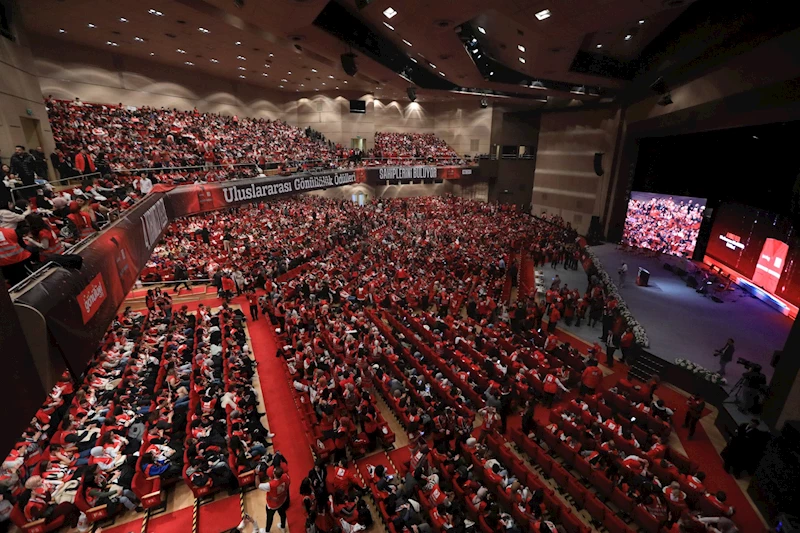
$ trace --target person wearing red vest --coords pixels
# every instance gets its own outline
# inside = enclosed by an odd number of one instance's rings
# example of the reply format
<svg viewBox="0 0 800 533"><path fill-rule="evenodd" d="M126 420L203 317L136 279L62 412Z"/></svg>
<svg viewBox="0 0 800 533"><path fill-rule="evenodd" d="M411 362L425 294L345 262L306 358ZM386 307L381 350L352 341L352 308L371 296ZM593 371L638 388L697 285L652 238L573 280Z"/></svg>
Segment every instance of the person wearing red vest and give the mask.
<svg viewBox="0 0 800 533"><path fill-rule="evenodd" d="M603 376L602 372L597 365L596 361L592 360L582 373L581 378L581 395L594 394L597 387L602 380Z"/></svg>
<svg viewBox="0 0 800 533"><path fill-rule="evenodd" d="M283 468L277 467L273 469L272 478L269 482L259 484L259 489L266 492L266 506L267 516L266 531L270 531L274 518L276 511L280 518L280 529L285 531L286 527L286 511L289 505L289 492L290 480L288 474L284 473Z"/></svg>
<svg viewBox="0 0 800 533"><path fill-rule="evenodd" d="M10 284L14 285L23 279L29 274L28 267L32 266L34 261L33 257L30 252L20 245L15 229L7 228L0 228L0 265L3 275Z"/></svg>
<svg viewBox="0 0 800 533"><path fill-rule="evenodd" d="M550 333L555 333L556 326L561 317L561 314L557 307L553 305L549 316L548 329L547 331Z"/></svg>
<svg viewBox="0 0 800 533"><path fill-rule="evenodd" d="M76 201L72 201L69 205L70 214L66 217L74 223L78 231L78 236L80 239L84 239L94 234L96 230L89 214L81 210L79 205Z"/></svg>
<svg viewBox="0 0 800 533"><path fill-rule="evenodd" d="M627 364L631 363L628 358L633 355L631 349L634 343L635 338L633 332L631 328L627 328L625 332L620 339L620 347L622 355L622 362Z"/></svg>
<svg viewBox="0 0 800 533"><path fill-rule="evenodd" d="M546 408L551 408L557 392L559 388L568 393L568 390L554 374L547 374L544 378L543 383L544 393L544 404Z"/></svg>
<svg viewBox="0 0 800 533"><path fill-rule="evenodd" d="M703 414L705 407L705 402L700 396L694 395L687 400L687 410L683 425L684 428L689 427L688 438L691 439L696 431L697 424Z"/></svg>

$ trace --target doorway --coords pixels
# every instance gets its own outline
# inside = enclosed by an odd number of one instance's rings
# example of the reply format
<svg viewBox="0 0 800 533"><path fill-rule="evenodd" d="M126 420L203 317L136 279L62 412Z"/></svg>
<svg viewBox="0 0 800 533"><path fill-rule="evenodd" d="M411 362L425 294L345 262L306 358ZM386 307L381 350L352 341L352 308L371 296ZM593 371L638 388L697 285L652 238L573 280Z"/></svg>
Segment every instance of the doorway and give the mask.
<svg viewBox="0 0 800 533"><path fill-rule="evenodd" d="M351 141L351 148L360 150L362 152L366 151L365 150L365 139L360 137L356 137L358 138L352 138Z"/></svg>
<svg viewBox="0 0 800 533"><path fill-rule="evenodd" d="M26 117L20 117L20 121L23 132L26 151L42 146L41 137L39 133L39 126L40 124L38 119L33 119Z"/></svg>

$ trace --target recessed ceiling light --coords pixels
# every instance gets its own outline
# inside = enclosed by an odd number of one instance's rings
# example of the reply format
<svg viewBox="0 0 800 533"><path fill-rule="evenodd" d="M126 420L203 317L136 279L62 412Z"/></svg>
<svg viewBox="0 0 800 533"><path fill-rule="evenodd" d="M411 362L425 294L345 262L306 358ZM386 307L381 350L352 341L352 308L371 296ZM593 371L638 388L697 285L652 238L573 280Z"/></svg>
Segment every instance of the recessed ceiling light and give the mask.
<svg viewBox="0 0 800 533"><path fill-rule="evenodd" d="M199 27L198 30L202 33L207 34L211 33L209 32L211 31L203 27Z"/></svg>
<svg viewBox="0 0 800 533"><path fill-rule="evenodd" d="M754 135L751 137L755 140L759 140L759 137Z"/></svg>
<svg viewBox="0 0 800 533"><path fill-rule="evenodd" d="M603 45L599 43L599 44L596 45L596 48L600 49L600 47L601 49Z"/></svg>
<svg viewBox="0 0 800 533"><path fill-rule="evenodd" d="M302 83L299 85L302 87L304 87L304 84Z"/></svg>
<svg viewBox="0 0 800 533"><path fill-rule="evenodd" d="M242 61L246 60L246 57L245 57L241 55L237 56L238 61L239 60L243 60Z"/></svg>
<svg viewBox="0 0 800 533"><path fill-rule="evenodd" d="M124 17L120 17L119 21L124 23L128 22L128 19Z"/></svg>
<svg viewBox="0 0 800 533"><path fill-rule="evenodd" d="M240 75L239 77L243 79L247 78L246 77L245 75Z"/></svg>
<svg viewBox="0 0 800 533"><path fill-rule="evenodd" d="M293 72L289 71L288 70L287 75L291 75L292 73Z"/></svg>
<svg viewBox="0 0 800 533"><path fill-rule="evenodd" d="M119 46L118 43L110 41L107 41L107 45L114 46Z"/></svg>
<svg viewBox="0 0 800 533"><path fill-rule="evenodd" d="M391 25L384 21L383 24L388 28L393 31L394 31L395 28Z"/></svg>
<svg viewBox="0 0 800 533"><path fill-rule="evenodd" d="M318 92L320 90L318 88L314 88L316 89L314 90Z"/></svg>
<svg viewBox="0 0 800 533"><path fill-rule="evenodd" d="M535 17L540 21L544 20L550 17L551 13L549 9L545 9L535 13Z"/></svg>
<svg viewBox="0 0 800 533"><path fill-rule="evenodd" d="M495 75L494 74L494 73L492 70L489 74L489 76Z"/></svg>
<svg viewBox="0 0 800 533"><path fill-rule="evenodd" d="M438 68L435 66L437 65L432 64L434 63L429 63L430 67L434 69Z"/></svg>
<svg viewBox="0 0 800 533"><path fill-rule="evenodd" d="M444 73L440 71L439 74L444 77L445 77L445 74Z"/></svg>
<svg viewBox="0 0 800 533"><path fill-rule="evenodd" d="M518 45L518 49L519 51L524 53L526 50L526 48L522 45Z"/></svg>
<svg viewBox="0 0 800 533"><path fill-rule="evenodd" d="M246 70L246 68L242 66L239 66L238 69L241 70Z"/></svg>
<svg viewBox="0 0 800 533"><path fill-rule="evenodd" d="M413 44L408 41L404 39L402 40L407 46L411 47L412 45Z"/></svg>
<svg viewBox="0 0 800 533"><path fill-rule="evenodd" d="M175 51L181 54L186 54L186 51L182 49L180 49L180 48Z"/></svg>
<svg viewBox="0 0 800 533"><path fill-rule="evenodd" d="M317 69L313 68L312 67L311 72L316 73L317 71Z"/></svg>
<svg viewBox="0 0 800 533"><path fill-rule="evenodd" d="M219 61L218 59L212 58L209 60L213 63L218 63Z"/></svg>
<svg viewBox="0 0 800 533"><path fill-rule="evenodd" d="M327 84L325 82L324 81L322 84L323 86Z"/></svg>
<svg viewBox="0 0 800 533"><path fill-rule="evenodd" d="M628 41L632 39L632 35L631 34L627 34L624 39L626 41Z"/></svg>
<svg viewBox="0 0 800 533"><path fill-rule="evenodd" d="M156 55L153 51L152 53L151 51L150 56L155 56Z"/></svg>
<svg viewBox="0 0 800 533"><path fill-rule="evenodd" d="M133 39L137 42L144 42L144 39L140 37L137 36Z"/></svg>
<svg viewBox="0 0 800 533"><path fill-rule="evenodd" d="M334 88L338 90L340 88L337 86Z"/></svg>
<svg viewBox="0 0 800 533"><path fill-rule="evenodd" d="M271 53L270 52L269 57L273 57L274 55L275 54Z"/></svg>
<svg viewBox="0 0 800 533"><path fill-rule="evenodd" d="M486 30L483 27L479 26L477 28L480 33L485 34L486 34Z"/></svg>
<svg viewBox="0 0 800 533"><path fill-rule="evenodd" d="M59 29L59 33L66 33L66 30L62 28L63 29Z"/></svg>
<svg viewBox="0 0 800 533"><path fill-rule="evenodd" d="M92 23L89 23L87 26L92 29L96 28L96 25Z"/></svg>
<svg viewBox="0 0 800 533"><path fill-rule="evenodd" d="M236 41L235 44L237 46L241 45L243 43L240 41Z"/></svg>
<svg viewBox="0 0 800 533"><path fill-rule="evenodd" d="M285 78L281 79L282 82L287 82L289 81Z"/></svg>
<svg viewBox="0 0 800 533"><path fill-rule="evenodd" d="M417 63L417 60L415 58L411 57L409 58L412 62Z"/></svg>
<svg viewBox="0 0 800 533"><path fill-rule="evenodd" d="M269 75L266 73L262 73L262 77L263 76L267 77Z"/></svg>
<svg viewBox="0 0 800 533"><path fill-rule="evenodd" d="M157 16L164 16L163 12L153 9L149 9L148 13Z"/></svg>
<svg viewBox="0 0 800 533"><path fill-rule="evenodd" d="M335 79L334 76L330 75L327 77L330 79Z"/></svg>
<svg viewBox="0 0 800 533"><path fill-rule="evenodd" d="M525 62L526 64L526 60L524 58L520 57L518 58L520 62L524 64Z"/></svg>
<svg viewBox="0 0 800 533"><path fill-rule="evenodd" d="M265 64L266 69L267 68L271 68L271 65L269 64Z"/></svg>
<svg viewBox="0 0 800 533"><path fill-rule="evenodd" d="M390 19L397 15L397 11L391 7L389 7L383 11L383 13L386 17Z"/></svg>
<svg viewBox="0 0 800 533"><path fill-rule="evenodd" d="M643 25L645 22L645 20L643 19L641 19L637 22L641 25Z"/></svg>
<svg viewBox="0 0 800 533"><path fill-rule="evenodd" d="M279 85L280 88L284 88L284 86L283 85Z"/></svg>
<svg viewBox="0 0 800 533"><path fill-rule="evenodd" d="M194 64L194 63L190 61L186 61L185 64L189 66L193 66Z"/></svg>

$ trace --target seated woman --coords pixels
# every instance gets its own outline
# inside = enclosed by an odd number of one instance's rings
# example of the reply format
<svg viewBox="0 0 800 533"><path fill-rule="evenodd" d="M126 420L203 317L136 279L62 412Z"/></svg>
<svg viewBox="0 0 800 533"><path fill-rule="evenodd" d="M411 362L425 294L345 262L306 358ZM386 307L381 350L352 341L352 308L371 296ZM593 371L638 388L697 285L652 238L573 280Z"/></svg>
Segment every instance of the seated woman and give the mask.
<svg viewBox="0 0 800 533"><path fill-rule="evenodd" d="M84 490L84 499L90 506L95 507L107 504L109 516L116 514L119 505L123 505L128 510L142 510L138 506L138 499L132 491L114 483L109 483L103 472L95 466L88 469L84 474L82 486L80 490Z"/></svg>
<svg viewBox="0 0 800 533"><path fill-rule="evenodd" d="M41 519L45 519L46 523L50 523L63 516L65 517L65 523L71 527L76 527L78 522L80 512L72 503L66 502L57 504L52 498L52 494L45 486L40 476L31 476L25 484L25 490L19 498L19 504L23 512L25 519L29 522Z"/></svg>

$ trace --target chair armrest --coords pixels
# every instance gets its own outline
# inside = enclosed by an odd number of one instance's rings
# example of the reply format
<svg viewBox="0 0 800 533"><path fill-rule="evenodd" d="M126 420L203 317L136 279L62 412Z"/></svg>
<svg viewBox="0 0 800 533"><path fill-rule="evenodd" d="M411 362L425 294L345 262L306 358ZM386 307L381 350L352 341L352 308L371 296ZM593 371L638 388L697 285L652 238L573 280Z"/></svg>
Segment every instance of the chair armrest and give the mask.
<svg viewBox="0 0 800 533"><path fill-rule="evenodd" d="M43 518L30 522L29 522L23 526L23 529L27 529L31 528L36 527L45 523L45 519Z"/></svg>
<svg viewBox="0 0 800 533"><path fill-rule="evenodd" d="M157 491L144 495L143 495L142 499L148 499L153 497L158 496L161 494L161 491Z"/></svg>
<svg viewBox="0 0 800 533"><path fill-rule="evenodd" d="M107 508L107 504L106 504L94 507L88 509L88 512L96 512L104 510L108 509Z"/></svg>
<svg viewBox="0 0 800 533"><path fill-rule="evenodd" d="M249 471L238 474L239 477L247 476L254 473L256 469L252 469Z"/></svg>

